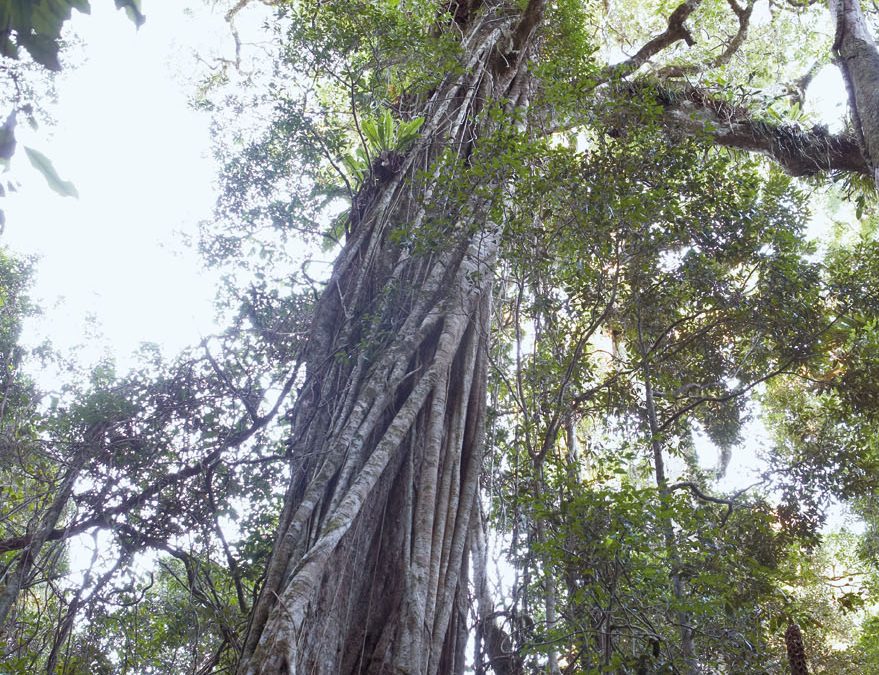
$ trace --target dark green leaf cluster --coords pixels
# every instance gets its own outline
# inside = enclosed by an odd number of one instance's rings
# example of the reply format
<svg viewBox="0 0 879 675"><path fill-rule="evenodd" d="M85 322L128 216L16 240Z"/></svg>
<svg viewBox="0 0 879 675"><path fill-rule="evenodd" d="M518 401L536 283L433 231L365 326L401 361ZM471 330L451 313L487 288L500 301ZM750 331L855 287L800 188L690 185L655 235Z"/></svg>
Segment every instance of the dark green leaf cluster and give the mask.
<svg viewBox="0 0 879 675"><path fill-rule="evenodd" d="M51 70L61 70L59 56L61 33L65 22L69 20L74 9L87 14L90 10L89 0L1 0L0 5L0 55L16 59L20 57L20 49L25 49L34 61ZM146 20L140 10L140 0L115 0L117 8L124 8L136 25L140 25Z"/></svg>

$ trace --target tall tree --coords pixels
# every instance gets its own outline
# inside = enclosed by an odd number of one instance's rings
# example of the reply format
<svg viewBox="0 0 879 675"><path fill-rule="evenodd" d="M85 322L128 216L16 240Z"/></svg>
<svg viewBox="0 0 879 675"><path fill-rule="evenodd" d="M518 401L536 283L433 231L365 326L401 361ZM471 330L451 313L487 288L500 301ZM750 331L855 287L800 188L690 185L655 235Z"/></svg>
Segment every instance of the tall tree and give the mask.
<svg viewBox="0 0 879 675"><path fill-rule="evenodd" d="M345 224L349 233L317 306L303 357L308 372L290 417L291 478L265 583L251 618L238 672L463 672L468 556L474 542L485 406L488 306L504 216L521 208L513 191L520 151L516 138L532 138L536 130L575 128L583 123L563 100L556 109L529 107L533 97L557 95L560 83L546 77L576 63L572 35L582 35L582 27L567 31L583 14L581 3L499 2L415 3L345 3L343 20L335 3L297 3L290 12L294 23L310 22L314 31L352 31L348 48L372 50L368 66L335 53L336 76L350 79L354 122L376 90L362 87L357 71L403 89L394 69L409 58L407 41L415 35L423 56L425 40L439 40L453 48L453 67L428 85L422 82L392 101L406 119L422 119L420 135L409 150L368 142ZM721 144L763 151L800 174L832 169L854 170L872 176L869 146L805 131L800 145L778 142L791 129L752 120L746 112L725 107L702 89L678 86L678 77L694 70L668 68L664 80L643 80L650 97L659 103L670 132L705 133ZM619 85L664 50L694 41L688 23L698 19L702 2L688 0L672 11L664 28L624 63L602 68L582 64L572 79L584 96L603 97L614 87L635 97L646 89ZM728 50L707 65L722 65L745 38L753 4L726 6L740 23ZM656 117L637 104L623 110L621 125L655 123ZM388 44L356 29L357 20L393 35ZM858 9L836 14L840 27ZM381 51L393 44L396 54Z"/></svg>
<svg viewBox="0 0 879 675"><path fill-rule="evenodd" d="M774 177L758 189L760 170L718 160L718 147L763 154L795 176L846 175L852 191L874 184L869 97L859 63L874 59L863 13L855 2L832 5L839 39L825 47L849 63L854 131L834 134L789 123L751 85L768 85L776 71L796 71L772 45L774 30L797 12L804 26L825 16L817 5L771 7L763 25L754 25L755 2L689 0L673 6L595 5L577 0L304 0L277 4L280 47L272 121L264 138L229 158L221 210L235 220L236 234L207 238L204 248L217 259L262 244L262 256L230 332L147 377L99 383L75 420L75 435L95 442L82 469L90 480L73 493L76 513L0 541L0 552L20 553L99 527L112 531L121 562L143 549L163 551L165 599L179 608L178 583L214 623L214 632L191 631L186 668L204 673L236 659L238 673L463 673L471 607L479 624L477 652L498 673L522 673L525 662L498 621L482 565L487 551L479 489L485 451L492 301L507 296L502 261L514 259L524 298L572 312L545 332L565 337L536 364L530 402L518 401L536 495L553 486L549 458L563 444L574 454L578 408L605 394L605 413L633 421L651 452L658 490L622 490L631 503L648 504L661 515L639 523L663 542L648 549L664 561L665 580L655 568L632 585L630 597L672 585L674 594L655 593L637 621L666 620L665 641L678 640L685 668L698 669L680 549L666 506L682 495L725 509L695 482L671 486L663 476L664 451L685 437L684 420L697 419L720 441L735 436L738 396L770 373L806 360L816 314L784 303L816 296L799 278L802 249L786 227L800 200ZM340 245L328 280L309 293L288 296L266 284L266 262L281 259L284 235L304 228ZM599 382L580 357L602 328L630 348L620 371ZM238 551L227 543L220 520L244 497L252 498L250 529ZM165 652L151 644L143 668L174 663L188 631L176 621ZM561 626L556 607L583 589L574 578L554 599L544 579L546 625ZM744 531L756 522L755 551L775 544L759 502L754 517L730 520ZM624 607L617 601L600 617L606 628L601 645L609 665L621 632L609 622ZM73 595L45 662L53 665L82 601ZM615 539L593 556L615 582L623 575ZM91 627L146 620L137 611L92 619ZM278 465L287 472L279 516L271 508ZM528 544L557 551L549 521ZM631 45L633 55L607 65L602 54ZM545 387L544 374L559 374L552 359L565 363L560 384ZM638 523L631 509L619 508L611 523ZM107 650L117 654L130 635L123 626ZM741 606L753 607L764 589L756 585ZM540 253L559 261L553 275L540 276L548 266ZM573 499L570 513L591 513L589 504ZM108 582L94 582L108 594L126 595ZM560 654L550 652L550 671L560 672ZM624 637L632 648L645 638L632 632ZM292 276L283 259L273 276ZM276 527L270 553L262 534ZM719 634L728 624L703 622ZM197 532L190 551L180 540ZM345 212L325 227L342 201ZM668 271L675 255L688 263ZM572 234L588 227L593 241Z"/></svg>
<svg viewBox="0 0 879 675"><path fill-rule="evenodd" d="M468 556L475 518L482 453L486 379L486 346L493 263L497 255L505 176L489 143L484 151L478 139L511 132L514 118L527 103L531 85L528 67L545 7L537 0L522 8L506 3L465 3L443 9L435 22L444 38L455 35L460 62L427 91L417 93L409 116L422 118L421 133L411 149L378 148L352 204L347 224L350 233L317 306L305 354L306 380L291 414L291 479L263 589L254 610L238 672L461 672L464 666ZM400 235L400 230L418 235L425 229L435 230L441 246L411 246ZM443 177L457 172L474 183L473 193L463 201ZM356 4L341 11L385 14L390 21L406 9ZM297 19L342 8L309 7Z"/></svg>

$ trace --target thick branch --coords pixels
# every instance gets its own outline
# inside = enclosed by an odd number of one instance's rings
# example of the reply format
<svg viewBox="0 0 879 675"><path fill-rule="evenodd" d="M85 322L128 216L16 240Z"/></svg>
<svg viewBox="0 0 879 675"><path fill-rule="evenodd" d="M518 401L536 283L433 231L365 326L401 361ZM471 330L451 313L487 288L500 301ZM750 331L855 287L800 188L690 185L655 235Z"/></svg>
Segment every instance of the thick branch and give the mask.
<svg viewBox="0 0 879 675"><path fill-rule="evenodd" d="M286 385L276 405L271 412L243 431L235 433L201 459L175 472L164 474L139 492L132 494L115 505L62 528L51 529L45 536L45 541L57 541L66 539L82 533L94 527L105 527L114 525L113 520L116 516L122 515L151 499L168 487L201 474L215 467L222 458L224 452L243 443L266 425L276 414L281 401L286 397L293 383L292 377ZM0 553L22 549L31 545L35 538L34 533L0 540Z"/></svg>
<svg viewBox="0 0 879 675"><path fill-rule="evenodd" d="M872 175L870 167L861 152L856 139L847 134L830 134L822 127L813 127L810 131L791 124L777 124L755 119L745 110L714 97L703 89L692 87L673 89L656 86L652 94L663 109L663 122L673 131L690 135L701 135L719 145L767 155L793 176L808 176L828 171L838 171Z"/></svg>
<svg viewBox="0 0 879 675"><path fill-rule="evenodd" d="M122 500L119 504L93 514L79 521L62 528L55 527L47 533L45 541L55 541L67 539L95 527L111 526L113 517L124 514L157 495L166 488L185 480L199 475L213 468L222 459L223 453L232 448L239 446L265 427L277 416L281 406L287 399L299 375L299 362L292 369L270 411L266 414L255 419L253 423L239 431L231 433L203 458L175 472L161 475L157 480L140 491ZM27 534L0 540L0 553L22 549L32 545L34 534Z"/></svg>
<svg viewBox="0 0 879 675"><path fill-rule="evenodd" d="M160 493L163 489L181 481L198 475L215 466L221 455L221 450L216 450L207 457L176 472L163 475L153 484L123 500L118 504L93 514L79 521L62 528L54 528L45 535L45 541L55 541L64 540L87 531L94 527L104 527L111 526L115 517L124 514ZM35 538L32 533L0 540L0 553L23 549L31 545Z"/></svg>
<svg viewBox="0 0 879 675"><path fill-rule="evenodd" d="M875 95L879 88L879 53L867 28L857 0L831 0L831 10L837 23L837 35L834 48L848 84L850 104L855 120L856 134L830 134L820 125L808 130L793 124L777 124L753 118L747 111L716 98L706 90L690 86L673 89L653 83L651 93L663 109L663 123L673 132L704 137L718 145L767 155L793 176L809 176L829 171L863 174L879 181L879 108ZM693 38L684 23L700 4L700 0L688 0L677 7L669 18L667 30L648 41L632 58L604 69L599 81L619 81L632 74L652 57L681 39L693 45ZM736 0L726 0L739 21L739 28L722 53L707 65L717 66L727 63L746 39L754 2L749 0L743 5ZM663 70L664 75L687 75L692 69L685 68ZM630 86L628 94L645 93L645 81Z"/></svg>
<svg viewBox="0 0 879 675"><path fill-rule="evenodd" d="M522 14L514 33L513 40L513 49L517 51L522 51L530 43L532 35L542 20L546 4L546 0L529 0L525 10Z"/></svg>
<svg viewBox="0 0 879 675"><path fill-rule="evenodd" d="M76 482L94 443L106 431L99 423L87 433L84 445L77 451L73 461L69 467L50 506L44 515L38 528L33 532L28 534L26 543L21 547L24 551L14 570L4 579L5 583L0 594L0 632L4 632L7 618L18 598L19 593L24 586L32 567L45 543L51 539L51 534L55 531L55 526L61 517Z"/></svg>
<svg viewBox="0 0 879 675"><path fill-rule="evenodd" d="M531 43L534 34L542 21L547 0L529 0L525 9L519 17L509 36L509 40L505 48L496 55L495 62L493 67L498 73L515 72L521 64L521 61L527 53L526 47Z"/></svg>

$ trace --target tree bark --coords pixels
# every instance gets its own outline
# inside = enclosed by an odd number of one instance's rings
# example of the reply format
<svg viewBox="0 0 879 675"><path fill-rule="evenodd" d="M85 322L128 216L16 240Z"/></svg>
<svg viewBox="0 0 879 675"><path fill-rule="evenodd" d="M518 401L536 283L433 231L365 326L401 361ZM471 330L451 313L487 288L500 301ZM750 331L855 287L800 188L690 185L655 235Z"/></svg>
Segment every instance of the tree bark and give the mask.
<svg viewBox="0 0 879 675"><path fill-rule="evenodd" d="M875 184L879 187L879 106L876 101L879 90L879 53L868 28L858 0L830 0L830 10L836 25L835 39L832 49L845 81L855 134Z"/></svg>
<svg viewBox="0 0 879 675"><path fill-rule="evenodd" d="M858 140L850 131L834 134L819 126L808 129L789 123L772 123L755 118L747 109L733 105L703 88L676 82L663 82L644 79L618 85L618 89L629 95L652 97L663 108L663 121L670 133L682 137L692 136L704 138L719 146L763 154L775 162L790 175L799 177L812 176L828 172L839 172L872 176L872 170ZM622 128L630 123L625 112L620 115L619 124Z"/></svg>
<svg viewBox="0 0 879 675"><path fill-rule="evenodd" d="M442 148L457 147L457 167L463 170L476 149L475 138L488 132L475 118L488 104L504 101L521 106L525 99L526 61L543 8L543 0L532 0L523 11L512 2L482 3L482 11L457 24L462 39L463 75L449 75L424 103L422 137L403 159L398 174L370 181L352 203L364 206L351 217L352 231L316 309L309 342L307 378L291 414L291 477L262 593L254 607L238 673L461 673L464 663L468 555L481 461L486 377L486 346L493 265L501 231L487 216L495 202L490 190L462 205L444 199L440 171L415 189L415 168L436 165ZM404 225L415 231L441 223L447 241L427 252L409 251L391 232Z"/></svg>
<svg viewBox="0 0 879 675"><path fill-rule="evenodd" d="M802 633L800 627L795 623L790 623L785 633L785 641L791 675L808 675L808 669L806 660Z"/></svg>

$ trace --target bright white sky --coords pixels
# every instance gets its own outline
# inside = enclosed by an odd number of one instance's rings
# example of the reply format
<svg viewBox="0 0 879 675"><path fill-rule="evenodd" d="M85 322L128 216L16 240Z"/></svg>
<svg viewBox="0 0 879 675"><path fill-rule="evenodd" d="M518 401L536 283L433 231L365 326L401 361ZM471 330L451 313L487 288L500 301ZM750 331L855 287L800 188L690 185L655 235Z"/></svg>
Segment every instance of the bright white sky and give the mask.
<svg viewBox="0 0 879 675"><path fill-rule="evenodd" d="M45 319L27 326L28 343L48 336L63 351L88 339L82 358L92 362L105 347L126 367L130 354L143 341L159 343L168 356L212 330L213 280L201 270L194 254L182 252L180 232L194 237L198 221L209 217L215 200L214 183L215 166L211 157L208 116L193 111L186 102L193 85L185 82L185 70L193 65L192 48L219 47L234 48L222 15L203 10L197 18L186 15L178 2L147 2L147 23L139 30L108 0L95 0L90 17L75 12L71 26L86 46L84 59L76 44L67 50L78 65L66 67L57 82L59 103L52 108L58 126L33 132L23 123L17 130L19 145L9 176L21 181L21 189L7 200L7 225L2 242L17 252L40 255L34 295L45 309ZM29 166L20 144L30 145L50 156L63 179L74 181L81 198L61 198L48 188L42 176ZM84 319L95 316L104 339L96 342Z"/></svg>

